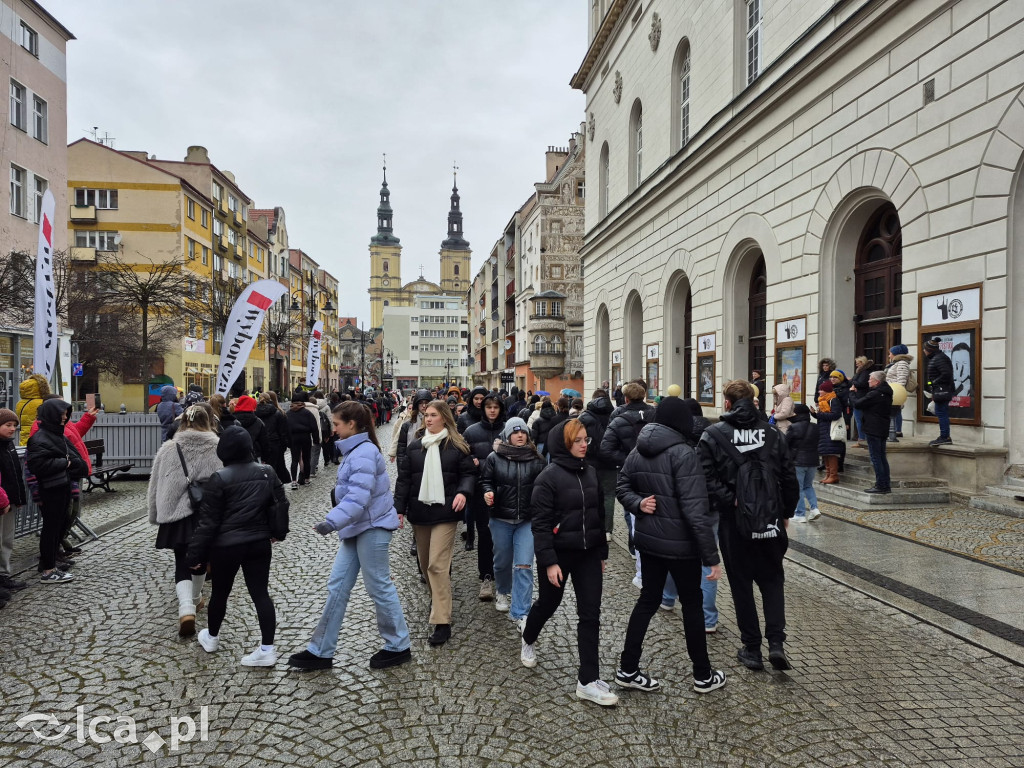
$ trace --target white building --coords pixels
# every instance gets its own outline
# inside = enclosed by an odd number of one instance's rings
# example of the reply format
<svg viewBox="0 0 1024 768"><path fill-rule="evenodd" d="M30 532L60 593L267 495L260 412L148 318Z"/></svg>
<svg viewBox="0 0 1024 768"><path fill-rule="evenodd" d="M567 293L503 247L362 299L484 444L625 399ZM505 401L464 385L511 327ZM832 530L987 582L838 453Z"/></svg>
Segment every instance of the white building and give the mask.
<svg viewBox="0 0 1024 768"><path fill-rule="evenodd" d="M436 386L451 381L465 387L468 382L468 314L465 295L422 293L414 297L413 306L384 306L382 319L384 356L391 352L394 364L389 364L395 387L405 389Z"/></svg>
<svg viewBox="0 0 1024 768"><path fill-rule="evenodd" d="M921 470L971 490L994 480L1008 464L1024 464L1024 398L1015 395L1024 376L1024 356L1010 354L1009 338L1024 338L1024 55L1024 3L995 0L692 0L590 0L589 49L571 84L586 93L588 133L586 223L585 242L587 381L652 376L699 395L698 379L709 379L713 407L720 408L722 383L765 367L770 386L785 376L813 388L819 357L832 356L850 373L857 353L883 363L889 346L904 342L919 362L923 335L939 335L958 350L958 381L964 388L952 405L954 449L934 450ZM915 397L905 407L905 433L935 437L938 428Z"/></svg>

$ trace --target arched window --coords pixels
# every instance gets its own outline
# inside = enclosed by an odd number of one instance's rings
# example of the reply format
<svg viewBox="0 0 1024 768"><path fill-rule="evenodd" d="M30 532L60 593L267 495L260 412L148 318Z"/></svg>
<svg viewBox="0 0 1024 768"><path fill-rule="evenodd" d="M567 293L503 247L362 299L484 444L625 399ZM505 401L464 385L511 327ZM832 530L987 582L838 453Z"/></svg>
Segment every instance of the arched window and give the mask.
<svg viewBox="0 0 1024 768"><path fill-rule="evenodd" d="M678 44L673 66L673 88L672 101L673 105L672 126L674 144L677 149L686 145L689 140L690 134L689 114L690 110L690 89L691 53L689 41L685 38Z"/></svg>
<svg viewBox="0 0 1024 768"><path fill-rule="evenodd" d="M602 218L608 215L609 207L609 147L607 141L602 145L599 162L599 214Z"/></svg>
<svg viewBox="0 0 1024 768"><path fill-rule="evenodd" d="M534 352L537 354L543 354L547 352L547 343L546 338L542 335L537 335L534 340Z"/></svg>
<svg viewBox="0 0 1024 768"><path fill-rule="evenodd" d="M454 267L454 275L457 276L460 274L460 268L459 264L455 264Z"/></svg>
<svg viewBox="0 0 1024 768"><path fill-rule="evenodd" d="M383 262L383 272L388 274L389 270L389 263L386 259Z"/></svg>
<svg viewBox="0 0 1024 768"><path fill-rule="evenodd" d="M556 354L560 353L562 350L562 342L561 337L557 336L553 336L551 343L551 351Z"/></svg>
<svg viewBox="0 0 1024 768"><path fill-rule="evenodd" d="M630 145L629 168L629 191L632 191L638 187L643 177L643 165L642 161L643 151L643 134L642 105L639 99L634 102L630 117L630 129L629 133Z"/></svg>
<svg viewBox="0 0 1024 768"><path fill-rule="evenodd" d="M749 344L748 375L754 370L759 370L763 377L767 375L765 370L766 356L767 322L766 309L767 290L766 269L763 255L759 255L752 271L748 297L749 315L748 334Z"/></svg>

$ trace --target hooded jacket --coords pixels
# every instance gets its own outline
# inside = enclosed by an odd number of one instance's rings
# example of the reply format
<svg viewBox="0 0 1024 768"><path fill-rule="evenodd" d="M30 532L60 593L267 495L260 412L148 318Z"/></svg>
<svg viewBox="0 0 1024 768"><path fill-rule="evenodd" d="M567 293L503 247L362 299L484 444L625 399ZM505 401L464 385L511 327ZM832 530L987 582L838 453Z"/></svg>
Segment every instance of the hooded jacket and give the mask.
<svg viewBox="0 0 1024 768"><path fill-rule="evenodd" d="M481 409L482 417L478 422L470 426L463 435L470 447L471 454L477 463L478 473L482 470L482 466L494 449L495 442L500 439L506 420L505 406L500 397L494 397L488 396L485 400L485 406ZM487 514L489 509L484 500L484 492L482 484L478 482L469 501L471 511L476 514ZM490 421L486 414L486 405L492 402L496 403L499 407L499 413L495 421Z"/></svg>
<svg viewBox="0 0 1024 768"><path fill-rule="evenodd" d="M558 563L558 550L594 550L604 561L609 555L604 526L604 496L596 471L586 460L573 457L565 444L564 433L565 423L555 425L548 436L550 448L551 462L536 479L531 502L533 510L532 526L537 564L541 570Z"/></svg>
<svg viewBox="0 0 1024 768"><path fill-rule="evenodd" d="M9 505L20 506L26 504L28 497L24 479L24 471L22 461L17 452L15 439L0 439L0 486L6 494Z"/></svg>
<svg viewBox="0 0 1024 768"><path fill-rule="evenodd" d="M587 461L597 469L606 468L614 468L613 464L605 459L601 452L601 447L604 435L609 423L609 418L613 408L611 401L605 397L599 397L589 401L585 410L579 417L580 422L584 425L591 440L587 453Z"/></svg>
<svg viewBox="0 0 1024 768"><path fill-rule="evenodd" d="M255 414L264 424L268 448L272 450L282 451L289 446L290 438L289 427L286 415L272 403L261 402L257 406Z"/></svg>
<svg viewBox="0 0 1024 768"><path fill-rule="evenodd" d="M898 383L906 387L910 372L913 360L913 356L908 354L899 354L893 356L893 360L885 369L886 374L885 381L889 384ZM858 389L861 389L860 383L857 383Z"/></svg>
<svg viewBox="0 0 1024 768"><path fill-rule="evenodd" d="M390 488L390 480L382 453L370 440L368 433L362 432L335 442L342 459L338 469L335 491L336 504L327 515L326 519L337 532L340 540L351 538L372 528L380 528L393 531L397 529L400 523Z"/></svg>
<svg viewBox="0 0 1024 768"><path fill-rule="evenodd" d="M535 420L531 428L531 438L534 443L539 446L545 445L550 431L556 423L555 419L557 411L552 403L546 403L539 409Z"/></svg>
<svg viewBox="0 0 1024 768"><path fill-rule="evenodd" d="M286 413L286 417L291 442L309 440L311 445L315 442L319 442L320 430L318 419L318 411L308 409L304 403L293 403ZM302 407L295 407L297 405Z"/></svg>
<svg viewBox="0 0 1024 768"><path fill-rule="evenodd" d="M26 445L31 433L32 424L37 419L37 410L42 402L43 396L51 394L50 387L44 376L40 374L33 374L20 383L19 390L21 398L16 405L15 412L19 419L20 427L18 445Z"/></svg>
<svg viewBox="0 0 1024 768"><path fill-rule="evenodd" d="M862 427L865 435L884 438L889 435L893 393L892 388L885 380L864 391L851 392L854 408L860 410L862 414Z"/></svg>
<svg viewBox="0 0 1024 768"><path fill-rule="evenodd" d="M248 433L239 426L231 426L222 431L216 454L225 467L214 473L205 484L198 523L186 556L186 561L190 567L207 561L213 547L227 547L270 539L283 540L288 532L288 502L281 482L270 468L252 462L252 444Z"/></svg>
<svg viewBox="0 0 1024 768"><path fill-rule="evenodd" d="M71 441L82 460L85 464L87 469L86 476L92 473L91 459L84 443L84 436L95 423L96 416L89 413L83 413L78 422L73 422L69 419L66 423L64 429L65 436ZM31 426L31 434L35 434L39 427L38 421Z"/></svg>
<svg viewBox="0 0 1024 768"><path fill-rule="evenodd" d="M635 447L637 438L643 426L654 421L654 408L642 401L627 402L625 407L619 410L619 415L612 416L604 433L600 448L601 456L614 467L621 467L630 451Z"/></svg>
<svg viewBox="0 0 1024 768"><path fill-rule="evenodd" d="M255 412L235 410L236 423L248 432L253 444L254 459L258 461L269 457L269 436L265 425Z"/></svg>
<svg viewBox="0 0 1024 768"><path fill-rule="evenodd" d="M789 385L781 383L773 387L773 392L776 397L776 403L773 413L776 425L784 435L790 426L790 420L794 412L794 402L791 397L791 389Z"/></svg>
<svg viewBox="0 0 1024 768"><path fill-rule="evenodd" d="M490 492L495 494L493 506L489 507L491 517L513 523L531 520L532 515L531 500L536 479L547 465L530 443L526 444L534 449L531 457L524 449L516 449L508 443L499 439L495 444L495 449L481 466L480 488L484 494ZM514 451L517 455L505 455L502 445Z"/></svg>
<svg viewBox="0 0 1024 768"><path fill-rule="evenodd" d="M217 455L219 440L216 433L189 429L177 431L172 439L161 445L153 461L147 495L147 505L150 524L172 523L188 517L193 514L187 491L187 483L177 450L180 446L191 479L204 482L215 472L224 467Z"/></svg>
<svg viewBox="0 0 1024 768"><path fill-rule="evenodd" d="M734 410L721 414L719 422L708 427L702 435L698 444L709 496L713 505L717 507L722 520L734 521L736 501L735 491L736 465L732 457L710 434L711 430L718 430L742 452L763 451L766 432L774 429L776 436L772 452L766 459L774 474L778 479L783 509L778 511L779 517L788 518L793 516L799 497L799 487L793 466L789 458L786 438L773 426L763 421L751 400L743 399L732 405ZM780 541L788 541L784 535Z"/></svg>
<svg viewBox="0 0 1024 768"><path fill-rule="evenodd" d="M955 396L953 370L951 361L947 354L940 349L936 349L928 358L927 371L928 389L937 403L949 402L951 398Z"/></svg>
<svg viewBox="0 0 1024 768"><path fill-rule="evenodd" d="M819 394L820 385L825 381L829 379L831 371L833 371L837 369L836 363L834 359L827 357L822 357L819 361L817 376L814 392L814 400L817 401ZM830 367L829 373L823 373L821 367L826 363L828 363Z"/></svg>
<svg viewBox="0 0 1024 768"><path fill-rule="evenodd" d="M168 385L161 388L161 401L157 406L156 411L162 427L162 438L164 442L168 439L168 430L176 417L182 413L183 409L180 403L178 403L178 394L177 390L174 386Z"/></svg>
<svg viewBox="0 0 1024 768"><path fill-rule="evenodd" d="M70 416L72 407L66 402L58 398L45 401L37 408L36 415L39 422L39 430L28 439L26 461L29 472L35 475L41 488L54 488L66 483L70 487L70 481L88 475L87 466L72 443L65 435L62 420L65 413Z"/></svg>
<svg viewBox="0 0 1024 768"><path fill-rule="evenodd" d="M633 540L637 550L673 560L699 558L704 566L719 564L715 533L717 514L710 509L705 479L700 458L695 448L679 432L665 424L653 423L643 427L637 440L635 449L628 455L618 477L615 495L626 511L635 515ZM648 514L640 510L640 502L653 494L657 499L654 513Z"/></svg>
<svg viewBox="0 0 1024 768"><path fill-rule="evenodd" d="M416 391L411 406L407 408L402 422L398 425L398 429L393 429L393 437L389 451L389 455L393 458L397 458L400 453L404 454L406 448L414 438L415 432L421 424L419 422L419 406L421 402L432 402L434 398L428 390L422 389Z"/></svg>
<svg viewBox="0 0 1024 768"><path fill-rule="evenodd" d="M461 493L469 502L475 489L478 471L471 454L463 453L449 438L442 441L439 448L445 496L444 504L427 505L418 499L422 480L426 455L426 451L420 439L415 439L398 458L398 476L395 488L395 505L397 513L407 515L411 523L418 525L431 525L449 522L457 522L463 520L464 510L457 512L451 507L456 495Z"/></svg>
<svg viewBox="0 0 1024 768"><path fill-rule="evenodd" d="M465 402L466 406L465 410L458 418L457 423L457 427L460 434L464 434L469 427L480 421L483 416L482 409L476 408L473 404L473 400L477 394L488 395L489 391L486 387L478 386L473 389L470 395Z"/></svg>
<svg viewBox="0 0 1024 768"><path fill-rule="evenodd" d="M789 428L785 434L789 456L792 463L795 467L816 467L818 463L818 446L819 432L817 424L812 421L812 415L807 405L799 405L791 418Z"/></svg>

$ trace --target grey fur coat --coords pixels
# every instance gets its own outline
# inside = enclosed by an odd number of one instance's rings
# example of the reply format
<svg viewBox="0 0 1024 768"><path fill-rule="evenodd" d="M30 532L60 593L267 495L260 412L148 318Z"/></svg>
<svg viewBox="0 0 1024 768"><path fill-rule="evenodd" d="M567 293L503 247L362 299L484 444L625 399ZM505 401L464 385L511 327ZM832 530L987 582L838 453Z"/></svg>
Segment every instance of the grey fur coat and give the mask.
<svg viewBox="0 0 1024 768"><path fill-rule="evenodd" d="M216 452L220 438L214 433L191 430L184 430L176 433L173 439L162 444L153 462L147 496L149 520L154 525L176 522L193 514L186 490L186 479L175 447L180 446L190 473L194 479L203 480L224 467Z"/></svg>

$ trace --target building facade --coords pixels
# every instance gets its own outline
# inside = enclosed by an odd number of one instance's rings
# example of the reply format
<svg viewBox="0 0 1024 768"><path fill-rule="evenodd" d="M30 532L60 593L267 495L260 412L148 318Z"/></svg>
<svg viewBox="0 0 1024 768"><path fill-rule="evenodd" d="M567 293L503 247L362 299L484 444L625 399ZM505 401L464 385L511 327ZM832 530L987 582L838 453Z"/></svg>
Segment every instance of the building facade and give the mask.
<svg viewBox="0 0 1024 768"><path fill-rule="evenodd" d="M786 379L802 401L813 388L820 357L832 357L849 373L857 353L884 364L889 346L906 343L923 373L922 338L940 335L956 360L958 393L951 410L964 487L976 487L1008 464L1024 463L1024 403L1013 394L1024 358L1012 355L1008 341L1024 332L1024 185L1023 4L1002 2L765 0L677 3L666 0L603 0L590 3L589 49L571 84L587 95L588 180L583 261L587 286L584 315L587 379L646 377L658 385L676 383L711 408L720 408L722 383L764 368L769 386ZM911 397L905 409L904 433L935 436L937 429L921 398Z"/></svg>
<svg viewBox="0 0 1024 768"><path fill-rule="evenodd" d="M445 293L425 291L415 294L413 306L390 306L384 309L382 331L373 357L385 363L379 370L385 371L385 381L389 374L395 386L404 390L417 387L433 387L447 382L467 387L469 374L466 362L468 354L468 315L465 294Z"/></svg>

